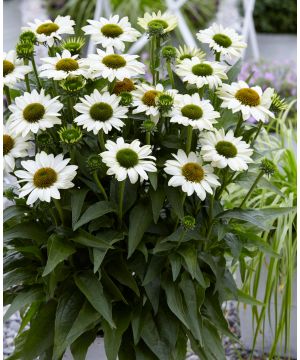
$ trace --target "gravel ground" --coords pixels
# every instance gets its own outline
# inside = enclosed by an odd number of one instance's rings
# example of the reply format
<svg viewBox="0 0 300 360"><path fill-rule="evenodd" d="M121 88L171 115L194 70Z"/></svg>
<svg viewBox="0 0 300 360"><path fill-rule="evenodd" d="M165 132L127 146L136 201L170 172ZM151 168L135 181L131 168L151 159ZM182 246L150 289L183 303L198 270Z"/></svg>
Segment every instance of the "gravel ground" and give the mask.
<svg viewBox="0 0 300 360"><path fill-rule="evenodd" d="M14 339L17 333L20 326L20 317L18 313L12 315L10 319L4 323L4 333L3 338L4 358L8 357L12 353L14 349ZM226 357L227 360L246 360L250 358L250 352L244 349L238 344L233 342L228 338L224 336L223 341ZM224 308L225 314L231 331L239 337L241 336L240 331L240 325L236 303L234 302L228 302ZM269 358L256 352L254 352L253 360L266 360ZM186 360L199 360L199 357L191 352L193 351L188 351Z"/></svg>

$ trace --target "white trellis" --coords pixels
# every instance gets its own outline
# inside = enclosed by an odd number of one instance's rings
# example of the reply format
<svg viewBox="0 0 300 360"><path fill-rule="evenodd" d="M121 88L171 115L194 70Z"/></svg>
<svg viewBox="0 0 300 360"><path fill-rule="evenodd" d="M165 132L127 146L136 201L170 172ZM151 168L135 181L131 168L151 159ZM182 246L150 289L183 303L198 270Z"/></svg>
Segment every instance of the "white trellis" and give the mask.
<svg viewBox="0 0 300 360"><path fill-rule="evenodd" d="M243 0L244 11L244 15L242 31L243 36L246 41L249 39L255 61L259 58L259 52L255 28L253 18L253 12L255 4L255 0ZM166 4L167 10L176 15L178 19L178 27L181 34L184 40L187 45L192 47L196 46L196 43L194 35L191 32L181 12L181 7L189 0L165 0ZM94 16L94 20L98 20L102 16L108 17L111 13L111 6L109 0L97 0L96 5ZM144 34L140 39L133 44L128 51L129 54L133 54L138 52L144 47L147 42L147 36ZM93 53L95 50L95 46L90 40L88 48L88 53Z"/></svg>

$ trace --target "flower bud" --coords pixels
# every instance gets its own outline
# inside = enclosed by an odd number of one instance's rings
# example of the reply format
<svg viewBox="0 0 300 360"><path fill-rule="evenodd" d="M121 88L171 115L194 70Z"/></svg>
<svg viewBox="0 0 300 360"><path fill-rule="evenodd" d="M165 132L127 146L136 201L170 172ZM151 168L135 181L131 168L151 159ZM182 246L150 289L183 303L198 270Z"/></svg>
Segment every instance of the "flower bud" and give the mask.
<svg viewBox="0 0 300 360"><path fill-rule="evenodd" d="M121 98L119 104L119 105L124 106L130 106L132 103L133 98L131 93L127 92L123 92L119 95Z"/></svg>
<svg viewBox="0 0 300 360"><path fill-rule="evenodd" d="M189 215L185 215L187 216L184 216L182 220L181 219L182 225L183 226L185 230L193 230L195 227L196 222L194 217Z"/></svg>
<svg viewBox="0 0 300 360"><path fill-rule="evenodd" d="M277 170L277 168L275 164L270 160L265 158L261 161L260 170L264 172L267 176L268 175L272 176Z"/></svg>
<svg viewBox="0 0 300 360"><path fill-rule="evenodd" d="M80 36L76 37L77 36L73 36L66 39L61 42L61 48L66 50L70 51L71 55L75 55L80 54L81 50L84 46L85 45L85 41L84 37Z"/></svg>
<svg viewBox="0 0 300 360"><path fill-rule="evenodd" d="M165 58L165 59L170 61L176 58L176 49L172 46L166 46L162 48L162 57Z"/></svg>
<svg viewBox="0 0 300 360"><path fill-rule="evenodd" d="M36 36L32 31L28 30L29 31L24 31L24 32L20 34L19 38L20 42L25 41L27 41L33 44L37 43L36 42Z"/></svg>
<svg viewBox="0 0 300 360"><path fill-rule="evenodd" d="M80 128L73 125L74 126L66 127L61 127L61 128L58 132L58 134L62 143L70 145L70 144L74 144L79 143L83 135L82 132Z"/></svg>
<svg viewBox="0 0 300 360"><path fill-rule="evenodd" d="M16 49L17 57L20 59L24 59L28 60L31 59L34 54L34 46L32 42L26 41L21 41L16 45Z"/></svg>
<svg viewBox="0 0 300 360"><path fill-rule="evenodd" d="M60 81L59 84L60 87L67 92L72 93L78 92L86 85L86 81L84 77L82 76L68 76L67 78Z"/></svg>

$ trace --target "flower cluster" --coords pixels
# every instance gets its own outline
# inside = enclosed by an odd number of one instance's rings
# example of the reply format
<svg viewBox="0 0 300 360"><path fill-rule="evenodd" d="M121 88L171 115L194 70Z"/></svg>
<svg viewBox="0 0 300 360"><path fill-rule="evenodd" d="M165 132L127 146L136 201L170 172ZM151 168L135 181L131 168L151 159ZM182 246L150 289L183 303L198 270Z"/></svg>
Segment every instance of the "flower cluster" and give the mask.
<svg viewBox="0 0 300 360"><path fill-rule="evenodd" d="M207 307L197 321L206 291L216 274L225 277L207 291L211 298L229 278L222 268L202 276L203 254L211 246L210 263L204 266L204 273L218 255L227 252L226 237L231 224L226 224L214 213L223 211L222 195L229 185L250 169L261 170L255 184L266 174L272 175L273 168L265 159L261 168L254 153L255 141L264 125L274 118L272 106L283 107L282 103L271 88L264 89L236 78L238 62L246 45L234 30L213 24L209 29L199 31L197 37L200 42L208 45L215 58L211 61L200 47L190 48L185 45L175 49L168 35L177 25L177 18L172 14L159 12L146 15L137 22L149 38L149 64L125 50L143 34L132 27L127 17L121 18L117 15L89 21L81 30L98 46L94 54L84 54L85 37L74 34L74 20L67 16L45 21L36 20L23 29L16 49L5 54L3 60L3 75L8 114L3 132L4 173L16 176L19 185L14 201L29 210L30 216L26 226L38 221L41 225L32 235L40 239L33 256L38 256L35 277L40 277L40 268L45 267L40 283L47 292L43 299L57 299L55 291L67 281L66 289L81 291L93 308L79 297L78 318L68 322L74 324L85 311L94 322L87 324L87 330L94 329L101 313L101 327L107 333L114 330L118 313L133 315L129 320L143 318L144 306L173 319L181 335L189 327L189 337L201 345L202 323L217 337L219 329L206 324L211 310ZM47 46L48 55L35 64L35 50L37 46ZM142 345L136 345L136 354L142 354L148 340L143 332L136 340L143 338ZM173 316L175 306L195 312ZM53 352L56 359L61 357L69 336L66 342ZM46 256L45 245L39 235L42 230L49 237ZM180 287L182 291L177 305L169 304ZM203 299L191 298L198 287L203 288ZM174 353L165 353L155 353L159 359L172 359ZM118 349L109 358L114 359L123 343L117 334ZM181 280L178 289L172 287L178 276ZM170 345L171 351L183 343L179 341ZM188 296L186 306L181 304L181 296ZM154 293L159 288L164 289L166 296ZM207 354L210 343L198 353ZM123 311L119 302L131 308ZM152 81L146 81L148 68ZM59 256L51 257L59 247ZM58 300L59 306L70 300ZM223 259L213 266L223 266ZM25 248L22 242L15 251ZM54 269L61 266L60 270L54 276ZM255 119L254 124L247 121L250 117ZM256 218L242 216L236 219ZM233 228L232 239L237 236ZM115 344L106 347L113 350ZM231 282L225 289L231 289Z"/></svg>

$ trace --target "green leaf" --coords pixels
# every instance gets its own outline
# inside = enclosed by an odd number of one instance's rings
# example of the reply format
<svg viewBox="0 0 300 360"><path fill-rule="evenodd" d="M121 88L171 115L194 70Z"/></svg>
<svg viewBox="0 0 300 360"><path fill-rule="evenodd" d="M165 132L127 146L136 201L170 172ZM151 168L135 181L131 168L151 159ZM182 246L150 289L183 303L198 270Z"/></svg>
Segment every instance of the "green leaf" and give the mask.
<svg viewBox="0 0 300 360"><path fill-rule="evenodd" d="M271 229L273 221L278 217L287 214L296 209L293 207L281 207L279 208L274 208L252 209L237 209L228 210L218 214L215 218L230 219L236 219L248 222L266 231Z"/></svg>
<svg viewBox="0 0 300 360"><path fill-rule="evenodd" d="M174 253L173 253L169 255L170 264L171 264L172 273L173 281L175 282L180 272L182 264L180 256Z"/></svg>
<svg viewBox="0 0 300 360"><path fill-rule="evenodd" d="M157 190L157 184L158 180L157 177L157 173L155 172L150 172L152 173L148 173L149 180L151 184L153 189L156 190Z"/></svg>
<svg viewBox="0 0 300 360"><path fill-rule="evenodd" d="M149 193L151 201L154 224L155 222L156 224L159 218L160 212L163 206L165 198L165 193L163 188L162 187L158 187L156 190L150 189Z"/></svg>
<svg viewBox="0 0 300 360"><path fill-rule="evenodd" d="M116 212L116 208L115 205L110 202L106 201L100 201L90 206L83 214L78 221L74 224L73 229L74 231L79 228L91 221L104 215L108 213L115 212Z"/></svg>
<svg viewBox="0 0 300 360"><path fill-rule="evenodd" d="M3 212L3 223L4 223L13 218L17 216L20 217L24 217L24 213L29 212L30 210L30 208L26 206L18 205L14 205L7 207Z"/></svg>
<svg viewBox="0 0 300 360"><path fill-rule="evenodd" d="M47 275L54 270L55 267L61 262L65 260L77 250L69 243L66 240L55 234L54 234L52 235L51 235L48 241L47 249L48 255L47 263L43 273L42 276L46 276Z"/></svg>
<svg viewBox="0 0 300 360"><path fill-rule="evenodd" d="M166 262L166 258L163 256L157 256L153 255L151 259L145 276L143 282L143 286L147 285L149 283L155 279L155 278L160 277L161 272Z"/></svg>
<svg viewBox="0 0 300 360"><path fill-rule="evenodd" d="M79 229L77 233L70 240L85 246L98 248L104 250L114 248L107 242L112 240L110 239L122 239L124 235L120 233L112 230L106 231L99 233L95 236L89 233L82 229Z"/></svg>
<svg viewBox="0 0 300 360"><path fill-rule="evenodd" d="M240 74L242 63L241 59L240 59L233 65L227 73L227 75L228 79L225 82L230 84L231 83L237 80L238 75Z"/></svg>
<svg viewBox="0 0 300 360"><path fill-rule="evenodd" d="M69 344L73 343L80 336L86 331L90 329L90 328L94 328L101 318L101 315L92 307L88 301L84 301L84 302L76 318L73 323L72 327L68 333L66 342Z"/></svg>
<svg viewBox="0 0 300 360"><path fill-rule="evenodd" d="M97 332L96 328L81 335L70 347L71 352L74 359L75 360L85 360L89 346L93 343L96 337Z"/></svg>
<svg viewBox="0 0 300 360"><path fill-rule="evenodd" d="M178 191L178 189L177 188L169 187L167 186L165 189L167 196L168 199L172 208L179 219L182 219L184 217L183 202L183 196L182 192Z"/></svg>
<svg viewBox="0 0 300 360"><path fill-rule="evenodd" d="M75 275L75 282L80 291L85 295L87 299L90 303L103 317L110 325L112 328L116 328L112 318L112 308L111 304L106 297L103 292L103 288L100 282L96 277L91 271L86 271L79 274Z"/></svg>
<svg viewBox="0 0 300 360"><path fill-rule="evenodd" d="M197 271L198 263L197 252L196 248L189 246L190 247L180 248L179 253L183 258L185 262L189 272L193 279L195 278Z"/></svg>
<svg viewBox="0 0 300 360"><path fill-rule="evenodd" d="M74 228L74 226L78 219L81 213L82 208L84 203L85 198L89 190L90 189L78 189L74 191L73 190L71 197L72 220L72 228Z"/></svg>
<svg viewBox="0 0 300 360"><path fill-rule="evenodd" d="M54 323L56 308L56 301L51 300L41 307L39 311L31 322L26 339L22 348L22 352L21 356L22 360L30 360L38 358L41 354L47 350L53 344L54 332Z"/></svg>
<svg viewBox="0 0 300 360"><path fill-rule="evenodd" d="M258 300L251 296L239 289L238 288L237 294L238 300L243 303L251 305L260 306L264 306L266 305L262 302Z"/></svg>
<svg viewBox="0 0 300 360"><path fill-rule="evenodd" d="M144 287L148 298L152 306L155 315L157 313L159 306L160 291L161 287L160 288L161 282L160 276L154 279Z"/></svg>
<svg viewBox="0 0 300 360"><path fill-rule="evenodd" d="M152 215L151 208L147 205L143 203L139 203L130 211L129 222L128 245L128 258L130 257L138 246L145 232L151 224L152 220Z"/></svg>
<svg viewBox="0 0 300 360"><path fill-rule="evenodd" d="M34 268L17 268L9 272L4 275L3 284L3 289L4 291L10 288L10 287L28 283L32 284L36 282L36 272Z"/></svg>
<svg viewBox="0 0 300 360"><path fill-rule="evenodd" d="M81 293L75 288L71 291L64 291L59 299L55 319L54 347L53 350L53 360L58 360L65 351L68 345L67 336L82 306L84 299Z"/></svg>
<svg viewBox="0 0 300 360"><path fill-rule="evenodd" d="M10 318L9 317L22 308L34 302L38 301L42 301L44 298L44 293L41 288L35 287L34 288L30 288L17 294L4 316L3 321L5 321Z"/></svg>
<svg viewBox="0 0 300 360"><path fill-rule="evenodd" d="M130 319L131 315L130 309L128 307L119 305L119 306L114 308L113 317L116 327L115 329L111 329L110 325L105 321L103 321L104 339L105 350L107 358L107 360L116 360L117 358L122 339L122 335L127 329L130 323Z"/></svg>
<svg viewBox="0 0 300 360"><path fill-rule="evenodd" d="M139 288L138 287L135 279L132 274L132 273L133 272L128 269L127 264L121 256L117 256L116 260L111 260L107 266L106 269L109 275L113 277L122 284L128 287L132 290L134 291L137 296L140 296Z"/></svg>
<svg viewBox="0 0 300 360"><path fill-rule="evenodd" d="M160 359L169 359L170 357L170 352L166 343L161 339L155 323L152 317L151 312L147 312L146 316L142 319L142 329L141 336L144 341L151 351Z"/></svg>
<svg viewBox="0 0 300 360"><path fill-rule="evenodd" d="M112 298L114 300L118 301L122 301L126 304L128 304L121 291L118 287L103 269L101 271L101 281L104 287L108 293Z"/></svg>
<svg viewBox="0 0 300 360"><path fill-rule="evenodd" d="M30 239L35 241L39 244L41 244L45 242L45 241L48 237L46 232L44 228L40 225L31 222L29 223L21 223L6 230L4 230L4 235L3 239L7 242L14 239Z"/></svg>

